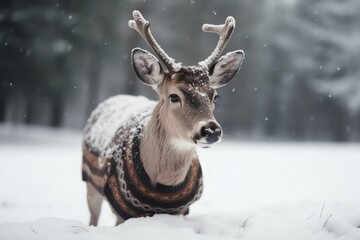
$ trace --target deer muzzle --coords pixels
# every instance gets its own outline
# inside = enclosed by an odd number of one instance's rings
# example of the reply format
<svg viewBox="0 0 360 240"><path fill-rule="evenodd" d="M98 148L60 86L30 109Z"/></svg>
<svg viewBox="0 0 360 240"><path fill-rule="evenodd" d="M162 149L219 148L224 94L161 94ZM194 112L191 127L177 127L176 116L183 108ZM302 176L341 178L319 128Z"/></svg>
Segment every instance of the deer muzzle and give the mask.
<svg viewBox="0 0 360 240"><path fill-rule="evenodd" d="M222 131L221 127L217 122L213 121L208 121L210 122L202 123L200 126L200 130L196 137L195 136L195 141L198 146L206 148L211 146L213 144L221 141L222 135Z"/></svg>

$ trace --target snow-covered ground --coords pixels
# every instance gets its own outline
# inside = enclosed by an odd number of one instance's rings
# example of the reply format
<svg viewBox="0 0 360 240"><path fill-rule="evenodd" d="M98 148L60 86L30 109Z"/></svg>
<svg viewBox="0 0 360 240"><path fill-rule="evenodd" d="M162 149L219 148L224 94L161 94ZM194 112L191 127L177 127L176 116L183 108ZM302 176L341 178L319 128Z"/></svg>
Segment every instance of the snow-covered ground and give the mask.
<svg viewBox="0 0 360 240"><path fill-rule="evenodd" d="M85 186L81 179L81 133L72 131L4 126L0 126L0 239L127 239L251 239L282 240L297 239L301 240L326 239L360 240L360 144L272 143L223 142L211 149L200 149L200 155L204 173L205 189L203 197L193 205L188 216L179 216L159 215L152 217L130 220L119 226L113 227L115 220L107 205L103 205L103 214L100 220L101 227L91 227L87 226L89 216L85 196Z"/></svg>

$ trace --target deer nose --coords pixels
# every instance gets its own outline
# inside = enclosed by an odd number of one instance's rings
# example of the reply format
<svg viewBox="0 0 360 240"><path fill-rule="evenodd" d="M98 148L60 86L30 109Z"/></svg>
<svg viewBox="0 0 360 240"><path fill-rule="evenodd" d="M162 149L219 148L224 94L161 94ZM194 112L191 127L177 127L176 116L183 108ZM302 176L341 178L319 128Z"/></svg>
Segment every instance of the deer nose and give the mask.
<svg viewBox="0 0 360 240"><path fill-rule="evenodd" d="M216 123L214 122L210 122L205 125L206 126L201 127L200 133L201 131L201 135L207 142L208 143L213 143L218 142L221 137L222 133L221 127Z"/></svg>

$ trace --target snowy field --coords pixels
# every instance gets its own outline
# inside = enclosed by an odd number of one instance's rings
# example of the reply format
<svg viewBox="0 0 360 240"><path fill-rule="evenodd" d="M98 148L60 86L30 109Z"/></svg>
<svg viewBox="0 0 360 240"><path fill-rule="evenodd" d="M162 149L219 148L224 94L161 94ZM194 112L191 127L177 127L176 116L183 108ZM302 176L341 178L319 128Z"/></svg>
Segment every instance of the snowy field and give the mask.
<svg viewBox="0 0 360 240"><path fill-rule="evenodd" d="M63 130L51 130L39 128L23 128L0 125L0 239L99 239L103 240L114 239L218 239L285 240L296 239L303 240L322 239L360 240L360 144L272 143L223 142L211 149L201 149L200 156L204 174L205 190L203 197L193 205L188 216L177 216L159 215L152 217L130 220L119 226L114 228L115 220L107 205L103 205L103 214L100 220L100 227L87 227L89 217L85 195L85 186L81 179L81 133Z"/></svg>

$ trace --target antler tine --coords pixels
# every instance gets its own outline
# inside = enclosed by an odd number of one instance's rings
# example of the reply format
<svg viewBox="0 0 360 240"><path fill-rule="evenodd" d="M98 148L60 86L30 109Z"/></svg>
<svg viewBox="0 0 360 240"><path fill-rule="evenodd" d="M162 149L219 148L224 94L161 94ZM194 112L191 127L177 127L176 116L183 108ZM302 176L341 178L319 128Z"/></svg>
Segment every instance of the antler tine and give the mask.
<svg viewBox="0 0 360 240"><path fill-rule="evenodd" d="M130 28L134 29L146 40L149 45L164 64L167 68L170 73L174 73L178 71L181 66L179 63L175 63L174 59L168 56L165 52L156 41L151 33L150 28L150 22L145 19L140 12L141 11L134 10L133 13L133 20L129 20L128 24Z"/></svg>
<svg viewBox="0 0 360 240"><path fill-rule="evenodd" d="M208 58L201 62L199 62L199 65L204 67L208 69L212 68L211 67L217 60L226 46L231 37L233 31L235 27L235 20L233 17L229 16L226 20L224 24L219 25L207 24L203 24L202 29L205 32L211 32L216 33L220 36L219 40L215 49Z"/></svg>

